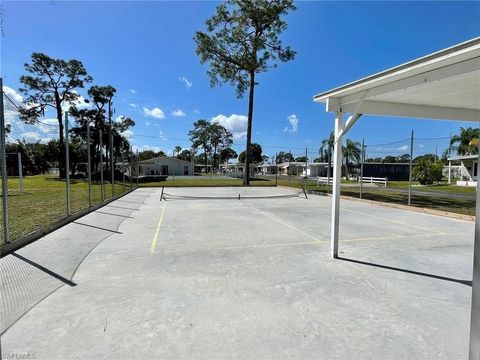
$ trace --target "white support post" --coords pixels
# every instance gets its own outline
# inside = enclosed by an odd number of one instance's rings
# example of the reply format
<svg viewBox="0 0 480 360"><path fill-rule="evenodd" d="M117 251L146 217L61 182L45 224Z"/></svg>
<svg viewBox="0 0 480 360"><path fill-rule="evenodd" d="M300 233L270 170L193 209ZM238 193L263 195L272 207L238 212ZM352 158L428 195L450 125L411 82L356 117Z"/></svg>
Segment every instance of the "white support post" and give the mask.
<svg viewBox="0 0 480 360"><path fill-rule="evenodd" d="M451 182L451 161L449 161L448 168L448 183L450 186Z"/></svg>
<svg viewBox="0 0 480 360"><path fill-rule="evenodd" d="M471 312L470 334L469 355L469 360L476 360L480 359L480 225L479 221L480 215L480 191L479 182L477 182L476 203L476 217L475 224L474 245L473 264L472 287ZM479 155L479 161L480 159L480 153Z"/></svg>
<svg viewBox="0 0 480 360"><path fill-rule="evenodd" d="M335 137L333 169L333 182L332 205L331 237L331 254L333 259L338 258L339 223L340 203L340 187L341 175L342 153L342 137L341 130L343 127L342 116L343 116L342 112L336 112L335 125Z"/></svg>

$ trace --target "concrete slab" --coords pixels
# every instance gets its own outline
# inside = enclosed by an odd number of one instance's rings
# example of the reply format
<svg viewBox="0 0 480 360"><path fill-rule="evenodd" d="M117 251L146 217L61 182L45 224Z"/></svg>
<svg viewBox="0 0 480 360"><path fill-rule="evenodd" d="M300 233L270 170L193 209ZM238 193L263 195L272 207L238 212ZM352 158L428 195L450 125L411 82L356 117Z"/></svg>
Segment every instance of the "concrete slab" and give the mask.
<svg viewBox="0 0 480 360"><path fill-rule="evenodd" d="M83 261L72 279L76 286L63 286L35 306L2 335L3 354L32 352L40 359L224 358L381 359L462 359L467 357L469 327L473 241L473 223L465 221L342 200L340 260L329 259L330 199L322 196L233 200L173 200L160 202L160 189L142 188L100 210L106 214L92 214L78 220L93 227L72 224L48 236L49 241L62 241L80 231L96 231L86 237L95 237L99 242ZM277 188L191 188L187 189L168 189L169 194L186 196L233 196L241 191L241 197L292 195L295 191ZM67 246L80 254L85 251L80 239L72 239ZM101 227L118 231L99 241L105 231ZM79 261L65 255L65 263L72 264ZM138 201L138 210L127 212ZM59 242L56 246L65 247L65 243ZM42 240L30 246L40 246Z"/></svg>

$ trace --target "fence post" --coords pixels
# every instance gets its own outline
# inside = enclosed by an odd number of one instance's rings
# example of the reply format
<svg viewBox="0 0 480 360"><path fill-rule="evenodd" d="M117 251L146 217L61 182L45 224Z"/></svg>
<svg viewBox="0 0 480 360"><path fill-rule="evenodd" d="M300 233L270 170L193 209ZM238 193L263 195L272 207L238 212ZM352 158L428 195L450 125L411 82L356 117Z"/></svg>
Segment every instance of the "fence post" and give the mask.
<svg viewBox="0 0 480 360"><path fill-rule="evenodd" d="M133 189L133 154L132 147L130 146L128 154L129 162L129 168L130 184L130 188Z"/></svg>
<svg viewBox="0 0 480 360"><path fill-rule="evenodd" d="M19 181L19 189L20 193L23 193L23 173L22 162L21 153L19 152L17 153L18 159L18 163Z"/></svg>
<svg viewBox="0 0 480 360"><path fill-rule="evenodd" d="M70 177L69 156L69 138L68 133L69 129L68 116L68 112L65 112L65 163L66 185L66 197L67 215L70 215L70 211L71 211L70 207L71 203L70 194Z"/></svg>
<svg viewBox="0 0 480 360"><path fill-rule="evenodd" d="M88 186L88 202L90 208L92 205L92 196L91 169L91 151L90 124L91 123L87 122L87 130L86 128L87 136L87 166Z"/></svg>
<svg viewBox="0 0 480 360"><path fill-rule="evenodd" d="M278 155L278 151L275 155L275 186L278 186L278 160L277 162Z"/></svg>
<svg viewBox="0 0 480 360"><path fill-rule="evenodd" d="M363 171L365 156L365 150L364 139L362 139L361 157L360 172L360 191L359 195L360 199L362 199L363 191Z"/></svg>
<svg viewBox="0 0 480 360"><path fill-rule="evenodd" d="M113 138L112 125L112 121L111 116L112 118L111 104L111 100L110 98L108 105L109 125L109 137L110 157L110 164L111 178L112 194L112 198L115 194L115 184L114 171L113 150Z"/></svg>
<svg viewBox="0 0 480 360"><path fill-rule="evenodd" d="M413 154L413 150L414 136L414 132L412 129L411 134L410 154L409 174L408 194L408 206L412 205L411 204L411 196L412 176L412 172Z"/></svg>
<svg viewBox="0 0 480 360"><path fill-rule="evenodd" d="M101 202L103 202L105 198L104 190L104 186L103 167L103 132L101 128L100 128L99 132L99 136L100 160L100 182L101 198Z"/></svg>
<svg viewBox="0 0 480 360"><path fill-rule="evenodd" d="M124 148L124 144L122 144L122 151L121 155L122 161L122 193L126 192L125 191L125 159Z"/></svg>
<svg viewBox="0 0 480 360"><path fill-rule="evenodd" d="M4 110L3 95L3 80L4 79L0 78L0 90L2 94L0 102L0 152L2 176L2 198L3 218L3 222L4 242L9 244L10 240L9 237L8 200L7 173L6 157L5 140L6 135L5 126Z"/></svg>
<svg viewBox="0 0 480 360"><path fill-rule="evenodd" d="M139 183L139 163L138 152L138 148L136 151L136 183L138 189Z"/></svg>

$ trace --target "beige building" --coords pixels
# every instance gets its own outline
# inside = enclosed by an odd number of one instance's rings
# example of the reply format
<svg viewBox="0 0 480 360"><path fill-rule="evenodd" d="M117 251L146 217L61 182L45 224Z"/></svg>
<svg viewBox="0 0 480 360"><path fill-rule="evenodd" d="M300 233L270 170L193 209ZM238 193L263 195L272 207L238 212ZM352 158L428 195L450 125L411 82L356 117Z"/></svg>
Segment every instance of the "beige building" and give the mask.
<svg viewBox="0 0 480 360"><path fill-rule="evenodd" d="M141 161L139 163L139 176L194 176L193 168L193 164L190 162L178 159L174 157L163 156Z"/></svg>

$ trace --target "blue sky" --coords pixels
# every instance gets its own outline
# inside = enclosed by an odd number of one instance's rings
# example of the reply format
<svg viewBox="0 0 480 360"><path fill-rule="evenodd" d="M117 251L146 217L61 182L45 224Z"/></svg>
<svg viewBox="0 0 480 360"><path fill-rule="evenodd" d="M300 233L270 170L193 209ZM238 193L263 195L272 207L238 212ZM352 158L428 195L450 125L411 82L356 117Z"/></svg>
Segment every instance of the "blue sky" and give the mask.
<svg viewBox="0 0 480 360"><path fill-rule="evenodd" d="M200 65L192 38L196 30L203 30L205 20L213 15L217 2L12 2L4 1L2 5L4 15L1 62L1 71L5 85L13 89L19 89L19 77L24 74L23 63L28 62L32 52L43 52L53 57L81 60L98 85L112 84L117 90L115 101L116 115L128 115L136 121L131 142L138 148L159 148L170 153L175 145L189 147L188 133L194 121L200 118L211 120L216 118L236 133L234 148L239 152L244 148L244 133L247 98L237 99L233 88L229 86L210 88L205 66ZM289 27L282 37L283 41L298 52L296 59L258 77L255 102L253 141L261 144L266 154L290 150L299 156L307 146L310 154L317 152L319 143L333 128L333 116L325 112L323 105L314 103L311 97L315 94L480 35L480 2L297 2L297 11L287 17ZM401 153L408 142L374 146L408 138L412 128L418 138L444 138L458 131L459 126L471 126L476 124L455 122L374 117L364 116L346 137L371 144L368 156ZM449 139L416 141L416 154L443 150Z"/></svg>

